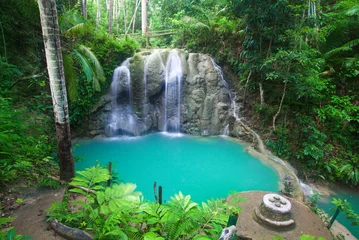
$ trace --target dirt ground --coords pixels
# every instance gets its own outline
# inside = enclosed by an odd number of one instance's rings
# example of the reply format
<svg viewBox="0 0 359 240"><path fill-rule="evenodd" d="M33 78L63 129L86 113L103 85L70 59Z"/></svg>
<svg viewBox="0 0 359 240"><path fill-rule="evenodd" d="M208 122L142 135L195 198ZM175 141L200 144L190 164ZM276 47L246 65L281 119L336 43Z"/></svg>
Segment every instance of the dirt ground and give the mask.
<svg viewBox="0 0 359 240"><path fill-rule="evenodd" d="M11 196L13 205L7 207L7 210L12 212L11 216L16 218L12 223L15 228L17 234L30 235L37 240L64 240L50 229L45 221L46 211L54 201L62 201L64 193L64 188L53 190L45 188L28 188L17 194ZM303 233L324 237L328 240L333 239L333 237L320 220L318 216L311 212L309 208L302 203L298 201L291 199L294 219L296 222L296 227L292 232L275 231L263 227L254 221L252 219L253 208L260 204L262 198L265 192L245 192L240 194L240 198L245 198L248 200L240 204L242 210L237 223L238 233L250 237L249 239L272 239L271 236L279 235L289 240L294 240L299 238ZM344 235L346 240L357 240L345 228L336 221L331 230L334 237L339 233ZM15 197L22 197L23 203L14 203Z"/></svg>
<svg viewBox="0 0 359 240"><path fill-rule="evenodd" d="M11 225L15 228L16 234L29 235L33 237L32 239L41 240L61 240L63 239L54 232L49 228L49 224L45 222L47 213L46 211L50 206L52 202L58 201L62 201L64 194L65 189L61 188L56 190L54 190L47 188L28 188L23 190L19 196L23 199L23 202L12 212L11 216L15 218ZM10 198L14 198L13 196Z"/></svg>

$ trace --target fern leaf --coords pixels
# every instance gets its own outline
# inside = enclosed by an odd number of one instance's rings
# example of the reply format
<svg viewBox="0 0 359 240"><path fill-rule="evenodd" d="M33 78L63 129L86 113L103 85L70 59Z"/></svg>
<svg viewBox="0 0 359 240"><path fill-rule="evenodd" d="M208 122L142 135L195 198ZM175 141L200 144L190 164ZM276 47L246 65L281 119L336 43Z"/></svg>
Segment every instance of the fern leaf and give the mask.
<svg viewBox="0 0 359 240"><path fill-rule="evenodd" d="M80 189L75 188L73 189L68 190L71 192L78 193L84 195L88 194L84 191Z"/></svg>

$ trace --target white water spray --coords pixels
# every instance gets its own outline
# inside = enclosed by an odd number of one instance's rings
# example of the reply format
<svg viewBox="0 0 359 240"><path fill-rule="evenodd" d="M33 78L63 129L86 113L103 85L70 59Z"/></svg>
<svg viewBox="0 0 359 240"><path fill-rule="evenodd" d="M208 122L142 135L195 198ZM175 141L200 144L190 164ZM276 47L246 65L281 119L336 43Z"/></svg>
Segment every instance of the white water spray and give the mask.
<svg viewBox="0 0 359 240"><path fill-rule="evenodd" d="M169 54L167 62L165 69L165 87L164 110L164 119L163 124L164 124L163 128L166 132L170 131L178 133L180 132L181 112L181 97L182 71L182 67L181 60L176 50L172 50Z"/></svg>

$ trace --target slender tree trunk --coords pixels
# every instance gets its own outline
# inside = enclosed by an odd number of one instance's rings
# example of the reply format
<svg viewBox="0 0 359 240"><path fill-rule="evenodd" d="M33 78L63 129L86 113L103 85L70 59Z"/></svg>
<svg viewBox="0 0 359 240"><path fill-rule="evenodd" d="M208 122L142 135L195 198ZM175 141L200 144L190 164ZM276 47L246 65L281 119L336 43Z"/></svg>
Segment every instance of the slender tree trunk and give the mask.
<svg viewBox="0 0 359 240"><path fill-rule="evenodd" d="M276 119L280 113L281 109L282 109L282 105L286 94L286 90L287 82L289 81L285 81L284 88L283 87L283 92L279 107L277 112L273 117L273 130L277 129L276 128L275 123L276 123Z"/></svg>
<svg viewBox="0 0 359 240"><path fill-rule="evenodd" d="M262 82L259 83L260 94L261 106L263 106L265 104L264 99L264 93L263 89Z"/></svg>
<svg viewBox="0 0 359 240"><path fill-rule="evenodd" d="M248 87L249 82L252 72L253 71L250 71L247 77L247 78L244 90L243 97L243 107L245 105L246 91Z"/></svg>
<svg viewBox="0 0 359 240"><path fill-rule="evenodd" d="M133 16L131 20L132 24L132 34L134 34L135 26L137 12L140 2L139 0L137 2L136 0L136 5L135 10Z"/></svg>
<svg viewBox="0 0 359 240"><path fill-rule="evenodd" d="M97 8L96 23L96 29L98 29L100 24L101 12L101 1L99 0L97 0Z"/></svg>
<svg viewBox="0 0 359 240"><path fill-rule="evenodd" d="M82 14L85 19L87 19L87 0L81 0Z"/></svg>
<svg viewBox="0 0 359 240"><path fill-rule="evenodd" d="M273 37L273 35L270 39L270 40L267 52L266 59L268 59L270 55L272 45Z"/></svg>
<svg viewBox="0 0 359 240"><path fill-rule="evenodd" d="M1 22L0 21L0 26L2 34L3 43L4 51L4 56L6 64L8 62L7 59L7 54L6 41L3 27Z"/></svg>
<svg viewBox="0 0 359 240"><path fill-rule="evenodd" d="M142 35L146 37L146 46L150 45L148 43L148 33L147 29L148 31L147 18L147 7L146 0L142 0L142 7L141 5L142 9Z"/></svg>
<svg viewBox="0 0 359 240"><path fill-rule="evenodd" d="M113 34L112 33L113 17L113 0L110 0L109 3L109 27L108 25L109 35Z"/></svg>
<svg viewBox="0 0 359 240"><path fill-rule="evenodd" d="M132 24L135 20L136 14L137 14L137 10L139 6L139 4L141 0L137 0L136 3L136 5L134 13L129 24L128 28L126 28L125 32L125 34L126 36ZM126 27L126 25L124 26Z"/></svg>
<svg viewBox="0 0 359 240"><path fill-rule="evenodd" d="M51 91L54 110L56 128L56 132L58 143L58 153L60 169L60 179L67 181L70 181L73 176L74 178L74 162L72 156L71 138L70 129L68 109L66 87L64 70L61 49L59 30L55 0L39 0L38 2L39 6L44 45L45 45L45 51Z"/></svg>
<svg viewBox="0 0 359 240"><path fill-rule="evenodd" d="M123 4L124 16L124 25L126 28L127 24L127 13L126 4L126 0L123 0ZM124 33L127 34L127 32Z"/></svg>

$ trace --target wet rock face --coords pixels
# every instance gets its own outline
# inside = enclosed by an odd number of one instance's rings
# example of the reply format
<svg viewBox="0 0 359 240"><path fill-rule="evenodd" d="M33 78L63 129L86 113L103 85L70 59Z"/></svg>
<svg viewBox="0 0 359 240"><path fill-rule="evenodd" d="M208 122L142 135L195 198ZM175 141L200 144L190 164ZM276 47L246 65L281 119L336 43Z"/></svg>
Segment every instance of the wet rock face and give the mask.
<svg viewBox="0 0 359 240"><path fill-rule="evenodd" d="M138 135L154 131L170 131L187 133L195 135L221 135L226 128L233 113L229 91L227 84L223 78L222 74L209 55L198 53L189 53L179 50L154 50L135 54L133 58L129 59L127 67L130 74L130 81L125 80L126 75L122 72L115 72L112 86L117 86L117 90L103 97L95 107L89 123L92 135L115 135L124 133L132 135Z"/></svg>

